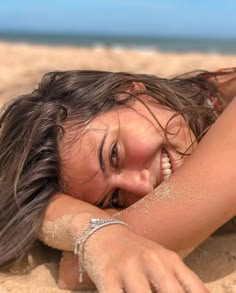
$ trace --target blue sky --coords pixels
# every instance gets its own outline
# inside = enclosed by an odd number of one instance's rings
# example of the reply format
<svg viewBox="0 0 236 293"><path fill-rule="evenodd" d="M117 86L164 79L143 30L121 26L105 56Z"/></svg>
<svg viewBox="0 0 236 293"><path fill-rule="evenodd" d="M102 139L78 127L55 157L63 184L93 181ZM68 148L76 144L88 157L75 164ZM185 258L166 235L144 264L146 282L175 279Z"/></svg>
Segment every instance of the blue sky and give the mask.
<svg viewBox="0 0 236 293"><path fill-rule="evenodd" d="M232 37L236 38L236 0L125 0L40 0L36 1L28 0L9 0L0 2L0 31L18 30L25 31L83 33L111 34L128 35L176 36L211 37Z"/></svg>

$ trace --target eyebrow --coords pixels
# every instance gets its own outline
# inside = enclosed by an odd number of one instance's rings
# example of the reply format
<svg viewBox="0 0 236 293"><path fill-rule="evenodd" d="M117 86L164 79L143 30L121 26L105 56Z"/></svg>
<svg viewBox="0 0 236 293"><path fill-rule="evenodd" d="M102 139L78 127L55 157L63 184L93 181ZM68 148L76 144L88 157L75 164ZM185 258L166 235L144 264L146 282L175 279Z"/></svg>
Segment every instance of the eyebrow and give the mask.
<svg viewBox="0 0 236 293"><path fill-rule="evenodd" d="M108 133L109 132L106 132L103 137L99 146L98 153L98 159L100 167L100 168L102 171L105 177L107 175L107 171L105 161L103 155L103 151L106 140Z"/></svg>

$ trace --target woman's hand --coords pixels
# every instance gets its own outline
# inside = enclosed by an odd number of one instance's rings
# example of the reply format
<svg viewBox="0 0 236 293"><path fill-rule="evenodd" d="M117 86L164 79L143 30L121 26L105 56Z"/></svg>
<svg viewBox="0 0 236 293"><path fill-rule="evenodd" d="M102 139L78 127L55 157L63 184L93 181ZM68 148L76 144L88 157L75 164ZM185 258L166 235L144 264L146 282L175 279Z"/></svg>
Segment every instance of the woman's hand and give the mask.
<svg viewBox="0 0 236 293"><path fill-rule="evenodd" d="M84 266L90 278L97 288L99 292L104 293L133 292L137 293L152 292L164 292L168 293L189 292L209 292L194 273L186 267L177 254L147 239L137 235L127 228L120 225L111 225L96 231L87 241L85 245L85 259ZM91 284L86 277L85 280L86 284L79 284L78 279L79 275L75 276L73 266L79 266L75 256L73 261L72 257L64 261L64 266L60 270L60 279L59 284L65 288L78 289L90 289ZM74 275L74 281L70 276Z"/></svg>
<svg viewBox="0 0 236 293"><path fill-rule="evenodd" d="M176 254L166 249L152 241L134 233L126 227L119 225L112 225L103 228L93 234L87 241L85 245L85 268L91 280L101 293L124 292L152 292L150 288L158 288L158 292L193 292L209 292L204 287L200 280L187 268ZM61 250L73 251L75 241L87 227L90 218L94 217L107 219L111 217L108 212L103 211L96 207L67 195L63 194L59 194L54 197L47 208L41 228L41 239L47 244ZM67 262L67 268L63 278L63 269L61 266L59 285L64 288L73 285L75 290L76 283L82 288L78 281L79 274L74 275L74 264L77 268L76 257L74 257L74 262ZM135 221L140 228L144 219L139 217ZM66 276L70 277L75 276L75 280L67 278L68 283L64 282ZM140 232L144 235L146 233L143 227ZM167 235L174 232L166 230Z"/></svg>

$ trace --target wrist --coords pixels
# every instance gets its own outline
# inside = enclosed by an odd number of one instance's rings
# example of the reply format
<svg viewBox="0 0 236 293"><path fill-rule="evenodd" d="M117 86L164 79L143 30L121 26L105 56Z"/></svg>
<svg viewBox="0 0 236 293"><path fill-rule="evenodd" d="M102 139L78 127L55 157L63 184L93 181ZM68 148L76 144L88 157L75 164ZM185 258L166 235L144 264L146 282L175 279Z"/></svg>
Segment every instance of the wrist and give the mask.
<svg viewBox="0 0 236 293"><path fill-rule="evenodd" d="M74 246L76 241L88 227L90 223L90 220L91 218L108 219L112 217L107 213L101 210L102 211L95 213L85 213L74 215L70 223L70 233L73 240L73 244Z"/></svg>
<svg viewBox="0 0 236 293"><path fill-rule="evenodd" d="M91 218L89 224L86 229L85 229L75 241L74 254L79 256L79 266L80 270L79 277L79 282L82 283L83 281L84 266L85 258L85 245L89 238L93 236L97 231L107 227L107 226L120 225L124 226L128 228L128 225L124 222L120 220L114 218L106 219Z"/></svg>

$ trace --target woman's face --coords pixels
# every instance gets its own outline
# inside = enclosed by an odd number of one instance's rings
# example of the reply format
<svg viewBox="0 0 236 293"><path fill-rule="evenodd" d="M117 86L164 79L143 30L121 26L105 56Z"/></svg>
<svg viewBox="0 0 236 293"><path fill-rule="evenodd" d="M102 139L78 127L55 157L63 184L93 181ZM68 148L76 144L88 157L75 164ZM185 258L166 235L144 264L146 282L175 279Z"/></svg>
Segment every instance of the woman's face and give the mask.
<svg viewBox="0 0 236 293"><path fill-rule="evenodd" d="M105 208L111 207L118 208L122 208L130 206L153 190L182 164L182 157L170 148L167 143L164 133L151 114L141 102L137 100L133 103L132 108L125 108L113 109L108 112L97 117L79 134L67 127L61 146L62 168L62 174L66 184L66 191L73 196L90 203ZM168 137L174 147L181 152L185 152L195 138L193 134L182 117L178 116L169 122L168 130L170 133ZM160 105L151 103L143 96L142 98L146 103L161 125L165 127L167 123L174 113L167 108ZM193 147L188 151L189 152L193 151Z"/></svg>

